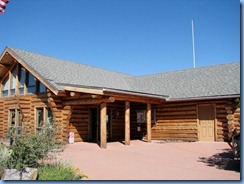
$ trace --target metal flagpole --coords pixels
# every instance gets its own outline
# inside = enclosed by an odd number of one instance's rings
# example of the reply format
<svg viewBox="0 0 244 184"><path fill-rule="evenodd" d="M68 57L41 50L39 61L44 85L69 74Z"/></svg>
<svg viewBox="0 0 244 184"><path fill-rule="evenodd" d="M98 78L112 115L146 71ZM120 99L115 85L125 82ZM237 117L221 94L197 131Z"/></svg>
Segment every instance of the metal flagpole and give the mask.
<svg viewBox="0 0 244 184"><path fill-rule="evenodd" d="M196 66L195 61L195 52L194 39L194 28L193 19L192 22L192 37L193 51L193 65L195 69L195 64Z"/></svg>

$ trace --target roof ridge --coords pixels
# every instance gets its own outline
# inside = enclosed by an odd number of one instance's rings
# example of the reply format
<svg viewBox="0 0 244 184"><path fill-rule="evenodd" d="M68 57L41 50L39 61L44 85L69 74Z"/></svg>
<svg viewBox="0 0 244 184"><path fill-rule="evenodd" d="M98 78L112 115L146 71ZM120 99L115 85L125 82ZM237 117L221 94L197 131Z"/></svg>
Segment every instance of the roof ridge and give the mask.
<svg viewBox="0 0 244 184"><path fill-rule="evenodd" d="M138 76L133 76L136 78L145 77L158 75L162 74L171 73L181 72L193 70L197 70L207 68L211 68L223 65L227 65L236 63L240 63L240 61L235 61L233 62L227 63L217 64L209 66L203 66L196 68L191 68L181 69L168 71L164 72L160 72L149 74ZM129 78L131 77L126 77Z"/></svg>
<svg viewBox="0 0 244 184"><path fill-rule="evenodd" d="M48 57L53 59L57 59L58 60L67 62L80 65L83 66L81 65L86 66L92 68L98 69L106 71L115 72L113 73L118 73L126 75L128 75L128 77L134 77L134 75L121 72L109 69L102 68L94 66L87 64L80 63L78 62L65 59L63 59L56 57L43 54L38 53L36 52L25 50L12 47L7 46L7 48L8 48L14 51L14 50L18 50L24 52L26 52L41 56ZM127 78L126 76L125 78Z"/></svg>

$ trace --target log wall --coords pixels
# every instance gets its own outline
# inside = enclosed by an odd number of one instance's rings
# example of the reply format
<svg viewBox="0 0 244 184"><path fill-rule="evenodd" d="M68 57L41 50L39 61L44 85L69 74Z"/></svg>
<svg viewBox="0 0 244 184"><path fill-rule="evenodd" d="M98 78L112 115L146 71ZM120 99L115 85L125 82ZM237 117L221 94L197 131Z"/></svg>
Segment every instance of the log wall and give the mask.
<svg viewBox="0 0 244 184"><path fill-rule="evenodd" d="M239 107L235 109L234 114L234 125L238 132L240 132L240 117L241 119L240 114L240 107Z"/></svg>
<svg viewBox="0 0 244 184"><path fill-rule="evenodd" d="M196 141L198 139L197 128L197 108L196 103L191 103L187 102L189 103L168 103L162 106L157 107L156 114L157 119L156 123L152 127L152 139L177 139L192 140Z"/></svg>
<svg viewBox="0 0 244 184"><path fill-rule="evenodd" d="M67 131L74 132L75 136L75 142L77 142L88 141L89 137L89 107L85 106L73 106L71 109L70 115L69 130Z"/></svg>
<svg viewBox="0 0 244 184"><path fill-rule="evenodd" d="M75 142L88 141L90 137L90 108L94 108L94 106L82 105L76 105L72 106L68 105L63 106L63 97L59 97L54 95L28 95L24 96L5 98L0 99L0 138L3 138L7 131L9 124L9 109L20 109L23 115L25 125L30 127L29 133L35 132L35 107L50 107L52 111L56 121L62 129L62 133L56 136L66 141L68 140L68 133L71 131L75 133ZM151 130L152 139L166 139L198 141L198 124L197 109L198 105L207 104L212 104L216 107L215 130L215 141L222 141L226 139L228 135L228 126L226 117L227 115L226 108L226 102L229 100L210 100L208 101L198 101L176 102L167 102L162 105L152 105L152 110L156 108L156 123L152 122L152 132ZM125 136L125 101L115 101L117 102L107 104L107 111L110 116L110 122L107 127L109 134L109 140L124 140ZM137 127L138 127L136 114L137 110L146 110L146 104L131 102L130 105L130 139L140 139L146 136L146 123L141 124L141 131L137 131ZM240 124L239 120L240 116L240 108L236 108L234 114L234 124L237 128L240 132ZM119 113L117 117L115 113Z"/></svg>
<svg viewBox="0 0 244 184"><path fill-rule="evenodd" d="M152 126L152 139L176 139L194 141L198 141L198 124L197 109L198 105L208 104L212 104L216 107L215 130L215 141L223 141L227 138L228 134L228 129L226 115L227 115L225 107L226 105L226 100L212 100L210 101L203 101L181 102L171 102L173 103L168 102L165 104L157 107L157 123ZM238 110L235 116L238 117ZM237 124L238 127L238 123Z"/></svg>
<svg viewBox="0 0 244 184"><path fill-rule="evenodd" d="M0 100L0 138L3 138L4 132L4 101L2 100Z"/></svg>
<svg viewBox="0 0 244 184"><path fill-rule="evenodd" d="M0 137L3 138L6 133L9 126L9 110L12 109L20 109L21 112L23 116L23 126L25 129L26 133L31 133L31 134L35 133L35 109L38 107L47 107L51 108L52 113L55 118L55 122L58 123L58 127L63 131L59 133L56 134L57 138L62 138L67 141L67 134L62 132L67 131L67 121L62 121L66 118L67 119L63 113L66 109L63 109L62 102L62 101L59 97L53 96L49 96L45 94L46 95L33 95L21 96L17 97L3 98L0 102Z"/></svg>

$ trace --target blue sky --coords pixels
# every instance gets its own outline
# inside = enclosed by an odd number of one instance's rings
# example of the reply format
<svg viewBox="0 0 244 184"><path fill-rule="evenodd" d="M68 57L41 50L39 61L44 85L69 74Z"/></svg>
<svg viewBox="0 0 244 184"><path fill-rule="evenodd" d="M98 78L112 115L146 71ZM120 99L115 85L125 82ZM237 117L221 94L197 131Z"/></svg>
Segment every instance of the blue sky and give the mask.
<svg viewBox="0 0 244 184"><path fill-rule="evenodd" d="M192 45L191 20L194 19L196 60L196 67L240 61L240 1L236 0L68 0L10 0L5 12L0 15L1 28L0 45L0 51L2 52L6 46L22 49L81 63L103 68L136 75L142 75L161 72L184 69L193 67Z"/></svg>

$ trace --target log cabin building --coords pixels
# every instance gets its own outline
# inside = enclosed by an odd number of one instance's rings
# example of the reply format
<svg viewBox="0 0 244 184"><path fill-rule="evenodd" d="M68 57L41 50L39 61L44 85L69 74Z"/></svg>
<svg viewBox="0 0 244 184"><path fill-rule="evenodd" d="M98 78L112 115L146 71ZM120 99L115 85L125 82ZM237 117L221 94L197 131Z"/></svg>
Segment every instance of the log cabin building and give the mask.
<svg viewBox="0 0 244 184"><path fill-rule="evenodd" d="M98 142L101 148L106 148L108 141L123 140L125 145L129 145L131 139L144 139L151 143L151 139L158 140L217 141L227 140L230 127L240 130L240 108L235 108L235 99L240 97L240 62L236 62L212 66L139 76L135 76L76 63L22 50L6 47L0 58L0 138L3 138L10 126L21 127L27 124L32 126L31 133L36 133L52 116L62 129L62 133L58 136L68 142L69 132L73 132L75 142L88 141Z"/></svg>

